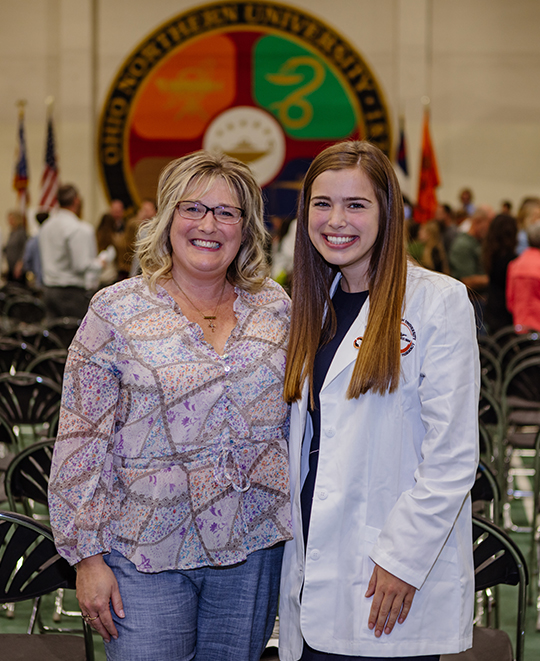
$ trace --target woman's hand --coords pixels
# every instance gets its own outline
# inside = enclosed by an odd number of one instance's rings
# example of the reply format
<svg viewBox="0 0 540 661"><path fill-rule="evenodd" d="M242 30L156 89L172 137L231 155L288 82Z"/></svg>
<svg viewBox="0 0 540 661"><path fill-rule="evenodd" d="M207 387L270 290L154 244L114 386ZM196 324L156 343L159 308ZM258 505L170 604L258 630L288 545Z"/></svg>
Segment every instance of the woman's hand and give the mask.
<svg viewBox="0 0 540 661"><path fill-rule="evenodd" d="M409 612L416 590L413 586L403 581L376 564L365 595L366 599L373 596L372 604L368 620L369 629L375 629L375 636L380 637L383 633L390 634L397 620L400 624L404 622Z"/></svg>
<svg viewBox="0 0 540 661"><path fill-rule="evenodd" d="M110 604L118 617L124 618L123 605L119 590L117 581L112 571L104 561L103 556L99 554L84 559L77 564L76 595L84 618L103 638L106 642L110 642L111 637L118 639L118 633L111 615Z"/></svg>

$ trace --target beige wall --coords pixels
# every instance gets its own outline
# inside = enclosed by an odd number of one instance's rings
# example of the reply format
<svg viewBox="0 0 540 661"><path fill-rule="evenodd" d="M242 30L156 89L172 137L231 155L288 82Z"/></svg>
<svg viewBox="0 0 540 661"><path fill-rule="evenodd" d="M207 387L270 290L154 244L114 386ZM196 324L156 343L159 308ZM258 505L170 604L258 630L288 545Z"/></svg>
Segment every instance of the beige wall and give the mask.
<svg viewBox="0 0 540 661"><path fill-rule="evenodd" d="M399 113L405 114L413 196L416 188L423 95L431 96L432 135L442 180L438 199L455 205L460 187L472 186L478 203L488 203L497 208L504 197L518 204L525 195L540 194L540 39L540 1L532 0L297 0L290 3L324 20L348 39L371 66L385 95L396 128ZM38 197L45 138L45 98L55 96L55 124L62 180L77 182L86 200L86 218L94 222L107 204L95 167L95 113L99 112L113 78L128 53L155 27L186 9L203 3L177 0L0 0L0 223L5 238L5 211L16 203L11 185L16 137L17 99L27 99L26 129L33 203ZM94 42L92 36L93 15L98 17Z"/></svg>

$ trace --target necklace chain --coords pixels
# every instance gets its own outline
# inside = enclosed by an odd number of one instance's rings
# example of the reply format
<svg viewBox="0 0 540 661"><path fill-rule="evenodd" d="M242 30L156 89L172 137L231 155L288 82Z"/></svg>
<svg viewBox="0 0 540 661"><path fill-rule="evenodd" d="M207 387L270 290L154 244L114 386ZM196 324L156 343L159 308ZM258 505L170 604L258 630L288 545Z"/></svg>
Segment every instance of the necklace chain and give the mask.
<svg viewBox="0 0 540 661"><path fill-rule="evenodd" d="M202 316L204 320L209 321L208 326L214 334L216 326L214 322L217 318L217 311L222 300L227 280L225 279L218 302L214 311L213 315L205 315L193 302L184 291L174 277L171 271L171 277L173 281L178 289L197 312Z"/></svg>

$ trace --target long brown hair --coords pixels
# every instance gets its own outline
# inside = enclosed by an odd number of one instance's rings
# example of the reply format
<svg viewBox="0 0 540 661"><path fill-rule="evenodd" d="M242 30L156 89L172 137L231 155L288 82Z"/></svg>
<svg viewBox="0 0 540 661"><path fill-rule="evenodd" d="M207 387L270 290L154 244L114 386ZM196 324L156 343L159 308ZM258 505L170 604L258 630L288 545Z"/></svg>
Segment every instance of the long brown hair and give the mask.
<svg viewBox="0 0 540 661"><path fill-rule="evenodd" d="M305 177L300 195L293 272L292 315L284 391L285 401L292 402L300 398L304 379L308 378L311 391L313 386L313 370L315 355L320 344L326 343L336 334L336 318L330 295L330 286L339 269L327 263L312 245L308 233L309 205L314 180L325 171L359 168L367 175L373 187L379 206L379 229L372 251L368 273L370 306L367 324L347 393L349 399L356 398L370 390L377 393L393 392L398 386L400 375L400 328L406 280L406 259L404 243L404 218L402 198L398 182L390 162L380 149L365 141L349 141L336 144L324 150L313 161Z"/></svg>

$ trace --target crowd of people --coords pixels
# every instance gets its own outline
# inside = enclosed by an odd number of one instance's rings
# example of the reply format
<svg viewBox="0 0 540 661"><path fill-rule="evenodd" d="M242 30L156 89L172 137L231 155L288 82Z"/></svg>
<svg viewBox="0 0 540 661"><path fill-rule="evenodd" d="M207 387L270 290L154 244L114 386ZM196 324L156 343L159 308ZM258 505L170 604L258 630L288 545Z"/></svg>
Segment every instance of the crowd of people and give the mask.
<svg viewBox="0 0 540 661"><path fill-rule="evenodd" d="M435 218L426 224L410 226L408 248L411 255L426 268L449 274L453 277L460 280L469 288L475 307L479 332L492 334L505 327L514 325L518 333L540 329L540 316L536 311L540 304L540 270L535 258L538 253L538 240L540 217L540 198L527 198L523 200L516 216L512 216L512 204L504 200L498 213L486 205L474 206L471 190L465 189L461 207L454 211L447 205L439 206Z"/></svg>
<svg viewBox="0 0 540 661"><path fill-rule="evenodd" d="M75 317L81 320L87 310L91 296L98 290L140 272L138 260L135 255L135 247L138 229L141 223L154 217L156 213L155 201L148 199L143 200L136 214L127 218L122 200L112 200L109 210L102 216L96 228L82 218L82 198L77 187L71 184L60 185L57 196L57 206L50 210L36 212L33 234L27 232L27 216L16 210L9 211L7 216L10 231L3 249L4 260L6 267L3 275L6 282L28 287L32 293L43 298L49 317Z"/></svg>
<svg viewBox="0 0 540 661"><path fill-rule="evenodd" d="M534 328L533 274L540 273L540 200L527 199L514 219L508 203L497 216L488 206L475 206L470 189L461 192L459 210L442 205L433 220L417 227L405 221L404 201L390 160L366 140L330 145L313 160L302 184L297 215L284 246L295 254L291 274L288 259L274 260L293 296L272 278L262 192L248 166L231 157L200 151L169 162L160 175L157 204L145 199L134 218L127 220L122 202L114 199L96 228L81 219L82 199L75 185L63 185L58 192L58 208L42 220L36 241L21 240L25 222L13 214L9 277L24 277L25 264L33 264L51 315L84 318L69 350L49 487L50 520L59 553L77 568L77 595L84 620L105 639L108 661L166 658L177 661L258 661L270 636L280 596L280 658L284 661L393 660L432 661L472 646L474 590L470 492L478 468L479 322L492 331L510 321Z"/></svg>

